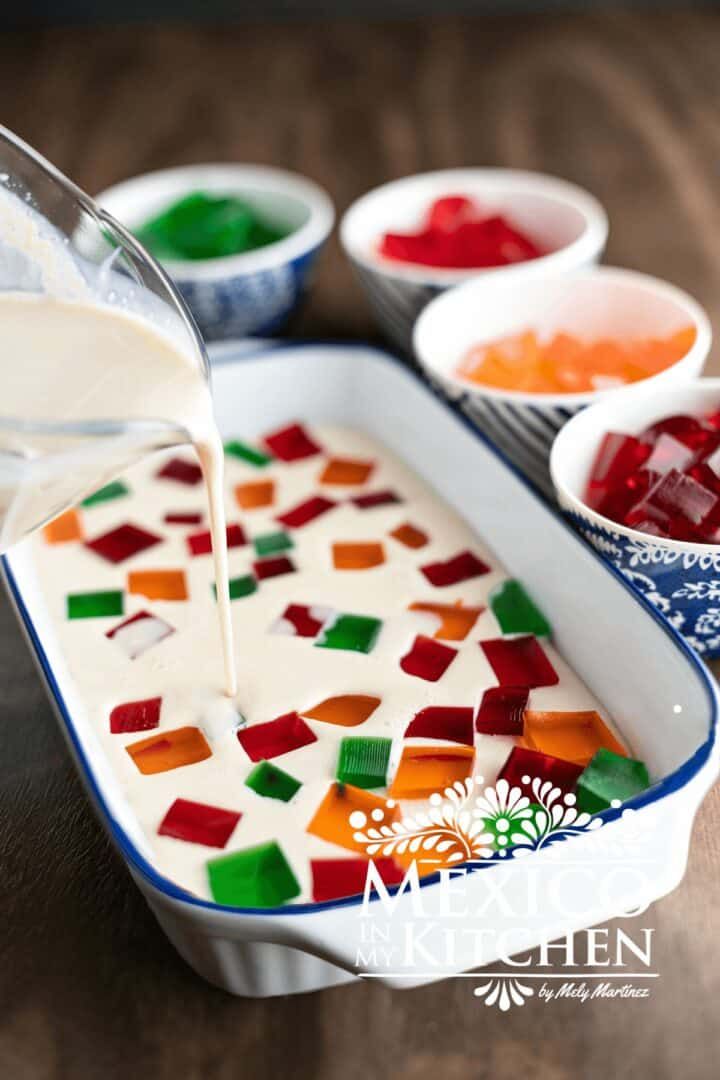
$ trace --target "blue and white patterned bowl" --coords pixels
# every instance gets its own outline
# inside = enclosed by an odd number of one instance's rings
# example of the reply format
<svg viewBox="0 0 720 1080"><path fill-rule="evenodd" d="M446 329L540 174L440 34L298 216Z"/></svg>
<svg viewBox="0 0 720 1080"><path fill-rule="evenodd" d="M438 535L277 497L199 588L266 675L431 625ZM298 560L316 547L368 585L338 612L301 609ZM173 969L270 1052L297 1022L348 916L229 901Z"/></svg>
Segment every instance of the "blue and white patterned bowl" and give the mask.
<svg viewBox="0 0 720 1080"><path fill-rule="evenodd" d="M355 201L343 216L340 227L340 241L357 274L381 330L402 352L411 353L413 326L422 309L437 295L460 283L480 276L484 282L519 281L538 276L569 271L595 263L603 252L609 227L604 209L593 196L571 183L547 175L511 169L459 168L409 176L378 187ZM386 231L411 231L417 229L433 200L452 193L474 197L483 208L506 214L551 253L526 263L487 269L440 269L390 260L377 253L378 242Z"/></svg>
<svg viewBox="0 0 720 1080"><path fill-rule="evenodd" d="M603 435L609 430L635 434L665 416L681 413L702 415L720 408L720 379L704 379L654 391L612 396L577 415L564 428L553 445L550 467L558 501L575 527L599 552L631 581L686 638L697 651L708 659L720 657L720 546L688 543L650 536L610 521L585 505L583 495L593 460Z"/></svg>
<svg viewBox="0 0 720 1080"><path fill-rule="evenodd" d="M655 387L683 382L701 373L711 344L711 327L705 312L689 295L661 280L632 271L601 266L559 275L537 277L515 282L502 279L476 278L443 294L429 304L415 324L414 350L426 374L447 396L456 401L468 416L534 484L547 494L552 494L549 466L550 451L556 435L572 416L592 403L606 397L632 394L638 386L648 396ZM536 329L545 337L562 330L586 338L667 335L687 325L694 325L697 337L689 352L672 366L634 386L576 394L533 394L483 387L458 376L455 371L471 345Z"/></svg>
<svg viewBox="0 0 720 1080"><path fill-rule="evenodd" d="M181 292L206 340L269 335L281 330L302 299L310 283L315 262L334 224L334 208L327 194L314 182L295 174L268 167L250 165L222 164L185 166L144 174L113 186L98 195L96 200L132 231L147 220L193 190L242 196L270 221L293 230L285 239L256 251L216 259L193 261L163 261L164 267Z"/></svg>

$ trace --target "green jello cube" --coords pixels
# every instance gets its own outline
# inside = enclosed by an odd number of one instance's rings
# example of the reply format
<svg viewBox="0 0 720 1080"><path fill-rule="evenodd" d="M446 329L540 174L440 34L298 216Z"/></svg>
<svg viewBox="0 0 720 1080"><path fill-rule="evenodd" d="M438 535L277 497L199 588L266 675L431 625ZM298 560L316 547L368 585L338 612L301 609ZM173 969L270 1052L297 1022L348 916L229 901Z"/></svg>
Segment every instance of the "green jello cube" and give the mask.
<svg viewBox="0 0 720 1080"><path fill-rule="evenodd" d="M392 743L391 739L380 737L346 737L341 740L339 759L336 775L337 781L368 789L385 786Z"/></svg>
<svg viewBox="0 0 720 1080"><path fill-rule="evenodd" d="M490 594L490 605L503 634L532 634L538 637L548 637L551 633L551 626L519 582L515 580L506 580Z"/></svg>
<svg viewBox="0 0 720 1080"><path fill-rule="evenodd" d="M256 249L283 238L290 230L278 228L263 218L249 202L235 196L221 196L199 192L193 192L176 202L163 212L147 222L137 230L138 239L153 253L162 258L191 259L213 259Z"/></svg>
<svg viewBox="0 0 720 1080"><path fill-rule="evenodd" d="M124 593L120 590L108 590L104 591L71 594L67 595L67 619L79 619L110 616L116 616L124 614Z"/></svg>
<svg viewBox="0 0 720 1080"><path fill-rule="evenodd" d="M577 805L580 810L590 813L596 813L609 808L613 800L624 802L648 788L651 784L647 768L643 762L621 756L606 748L601 748L596 753L578 779L576 791Z"/></svg>
<svg viewBox="0 0 720 1080"><path fill-rule="evenodd" d="M374 646L382 626L381 620L374 617L344 614L338 617L334 623L326 627L321 637L315 644L319 647L369 653Z"/></svg>
<svg viewBox="0 0 720 1080"><path fill-rule="evenodd" d="M125 483L119 479L111 482L92 493L81 502L84 507L89 507L109 501L129 494L129 489Z"/></svg>
<svg viewBox="0 0 720 1080"><path fill-rule="evenodd" d="M257 588L257 581L253 575L249 574L229 579L229 595L231 601L243 598L256 592ZM217 599L217 592L216 585L212 584L213 592Z"/></svg>
<svg viewBox="0 0 720 1080"><path fill-rule="evenodd" d="M275 765L267 761L260 761L248 776L244 783L259 795L266 797L288 802L302 786L301 782Z"/></svg>
<svg viewBox="0 0 720 1080"><path fill-rule="evenodd" d="M207 861L207 869L210 888L214 900L219 904L242 907L270 908L280 906L299 895L300 887L279 845L274 841L270 841Z"/></svg>
<svg viewBox="0 0 720 1080"><path fill-rule="evenodd" d="M260 557L269 555L288 550L294 547L293 539L284 531L277 531L279 532L270 533L257 537L253 541L256 553Z"/></svg>
<svg viewBox="0 0 720 1080"><path fill-rule="evenodd" d="M507 850L516 845L511 839L513 835L526 833L523 827L525 822L533 820L538 812L545 815L547 821L547 812L539 803L530 803L528 808L532 813L532 817L510 819L507 814L499 813L493 817L485 818L483 822L483 832L490 834L492 838L492 847L498 851Z"/></svg>
<svg viewBox="0 0 720 1080"><path fill-rule="evenodd" d="M224 449L226 454L248 463L257 467L262 467L270 463L273 459L270 455L256 448L237 440L230 440L224 444Z"/></svg>

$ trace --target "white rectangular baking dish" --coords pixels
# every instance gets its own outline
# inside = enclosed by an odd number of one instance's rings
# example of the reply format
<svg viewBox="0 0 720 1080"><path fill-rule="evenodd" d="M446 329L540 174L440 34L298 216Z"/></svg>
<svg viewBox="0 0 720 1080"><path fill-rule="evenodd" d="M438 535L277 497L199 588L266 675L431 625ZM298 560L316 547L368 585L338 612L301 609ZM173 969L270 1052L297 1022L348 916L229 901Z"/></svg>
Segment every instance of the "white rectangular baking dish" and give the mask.
<svg viewBox="0 0 720 1080"><path fill-rule="evenodd" d="M694 813L719 768L716 689L705 668L672 628L530 491L526 484L454 408L441 400L409 369L385 354L363 346L315 344L265 346L258 354L244 344L218 346L213 355L213 388L217 418L223 435L250 438L294 418L356 426L382 441L430 482L496 552L511 574L522 579L551 618L557 647L611 713L633 750L661 780L631 804L636 814L607 811L605 828L533 852L522 860L524 873L532 873L538 897L534 910L519 914L498 909L485 916L483 944L430 967L417 963L385 967L358 955L363 915L359 899L262 911L227 909L195 898L158 874L147 860L147 845L121 790L98 747L66 668L35 580L27 541L3 558L4 578L79 770L98 813L160 923L183 957L207 980L235 994L261 996L313 990L369 974L392 986L412 986L486 964L646 904L673 888L683 876ZM379 899L370 900L369 912L382 915L394 957L401 956L406 926L418 918L417 895L402 894L390 917ZM477 911L516 860L490 860L464 880L468 912ZM441 917L432 920L443 893L437 875L424 880L420 893L430 927L422 940L431 952L446 928ZM559 854L584 869L565 875L562 910L551 900ZM626 870L608 887L607 843Z"/></svg>

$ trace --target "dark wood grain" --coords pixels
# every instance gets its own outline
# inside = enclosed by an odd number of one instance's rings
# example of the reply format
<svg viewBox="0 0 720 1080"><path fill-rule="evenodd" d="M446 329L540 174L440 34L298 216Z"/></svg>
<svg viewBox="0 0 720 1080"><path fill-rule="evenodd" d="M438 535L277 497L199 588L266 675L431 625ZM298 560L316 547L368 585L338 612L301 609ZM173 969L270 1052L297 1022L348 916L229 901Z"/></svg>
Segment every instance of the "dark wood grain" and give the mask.
<svg viewBox="0 0 720 1080"><path fill-rule="evenodd" d="M272 163L306 172L328 188L341 212L357 194L385 179L422 169L468 163L524 166L564 175L596 191L612 215L609 260L660 274L693 292L720 323L720 67L720 17L709 11L634 15L549 16L368 24L352 22L200 28L71 29L3 34L0 40L0 97L3 119L92 192L133 173L180 162L232 159ZM361 1080L392 1075L398 1080L534 1077L539 1080L707 1079L717 1074L720 1033L716 1015L720 981L720 796L712 792L697 819L687 877L675 893L652 908L661 977L650 1002L531 1005L501 1018L478 1004L461 981L399 994L368 984L276 1002L238 1001L199 982L164 941L143 902L91 816L7 603L0 608L0 897L0 1075L9 1080L89 1080L151 1075L158 1080L252 1077ZM333 241L296 332L350 338L376 336L366 307Z"/></svg>

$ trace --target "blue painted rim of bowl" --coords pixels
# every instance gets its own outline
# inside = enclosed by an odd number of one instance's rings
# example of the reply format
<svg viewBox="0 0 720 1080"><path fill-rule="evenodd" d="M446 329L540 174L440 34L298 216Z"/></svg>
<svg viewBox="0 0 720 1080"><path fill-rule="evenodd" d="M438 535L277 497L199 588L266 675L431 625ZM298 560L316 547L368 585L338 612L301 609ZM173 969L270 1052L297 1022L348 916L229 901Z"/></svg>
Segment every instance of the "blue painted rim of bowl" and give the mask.
<svg viewBox="0 0 720 1080"><path fill-rule="evenodd" d="M627 579L578 536L559 511L542 500L534 488L497 447L480 432L464 414L427 383L400 358L373 345L337 340L263 342L255 349L233 357L231 343L224 343L226 354L212 359L213 366L257 360L261 356L289 349L337 346L360 352L370 350L420 383L480 441L496 456L572 537L575 542L581 544L642 606L684 655L707 693L711 715L708 737L688 760L670 775L617 809L610 809L596 815L606 823L620 818L625 809L637 809L651 805L686 786L697 774L708 760L716 740L718 717L718 697L710 675L700 659L680 635ZM291 904L276 908L249 908L225 906L196 897L162 875L145 859L127 833L111 812L73 725L72 719L6 556L1 555L0 566L6 585L33 649L43 677L51 693L95 803L101 810L112 838L127 862L145 878L154 889L171 899L199 909L227 915L245 915L259 917L298 916L360 905L363 897L357 896L315 903ZM479 872L497 865L500 859L496 856L467 867L468 872ZM422 878L420 889L438 882L441 875L437 872ZM392 895L401 886L387 889Z"/></svg>

